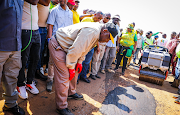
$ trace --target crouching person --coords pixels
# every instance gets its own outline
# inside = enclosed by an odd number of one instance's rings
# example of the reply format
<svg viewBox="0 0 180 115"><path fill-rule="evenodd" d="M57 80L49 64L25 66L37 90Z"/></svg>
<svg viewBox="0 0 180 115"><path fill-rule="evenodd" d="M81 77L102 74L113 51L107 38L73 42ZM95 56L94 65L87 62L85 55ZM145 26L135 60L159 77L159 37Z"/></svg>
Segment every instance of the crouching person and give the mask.
<svg viewBox="0 0 180 115"><path fill-rule="evenodd" d="M135 50L136 50L137 42L137 37L135 33L136 32L132 32L133 28L133 25L131 24L129 24L127 28L127 31L124 33L122 35L120 39L121 39L120 42L120 43L122 46L118 53L117 54L117 62L116 66L114 70L117 70L119 66L123 56L123 64L122 71L122 75L124 75L126 66L127 65L127 61L130 56L131 58L132 53L133 55Z"/></svg>
<svg viewBox="0 0 180 115"><path fill-rule="evenodd" d="M106 25L102 25L98 23L97 23L83 22L85 23L80 23L63 28L59 28L56 33L49 41L49 48L50 54L52 58L54 66L54 75L55 91L56 109L59 114L66 115L73 115L69 109L66 107L68 107L67 98L78 99L76 100L83 99L83 96L76 93L76 85L78 74L79 73L81 72L82 68L82 63L85 58L85 56L98 42L108 42L111 38L113 41L113 36L117 35L117 31L115 25L111 23Z"/></svg>

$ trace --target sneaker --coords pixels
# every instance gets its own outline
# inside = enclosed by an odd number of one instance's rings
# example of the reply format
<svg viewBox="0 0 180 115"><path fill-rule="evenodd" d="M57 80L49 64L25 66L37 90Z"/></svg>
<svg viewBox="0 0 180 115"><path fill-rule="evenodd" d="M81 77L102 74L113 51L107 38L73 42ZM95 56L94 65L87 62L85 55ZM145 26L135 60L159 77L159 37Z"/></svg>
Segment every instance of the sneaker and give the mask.
<svg viewBox="0 0 180 115"><path fill-rule="evenodd" d="M174 102L178 104L180 104L180 95Z"/></svg>
<svg viewBox="0 0 180 115"><path fill-rule="evenodd" d="M180 96L178 95L173 95L173 98L176 99Z"/></svg>
<svg viewBox="0 0 180 115"><path fill-rule="evenodd" d="M105 74L105 72L103 68L100 72L104 74Z"/></svg>
<svg viewBox="0 0 180 115"><path fill-rule="evenodd" d="M17 85L17 88L18 94L21 99L27 99L28 97L28 95L26 91L26 86L24 86L18 87Z"/></svg>
<svg viewBox="0 0 180 115"><path fill-rule="evenodd" d="M31 84L26 84L26 89L28 90L33 94L38 94L39 92L39 91L33 83Z"/></svg>
<svg viewBox="0 0 180 115"><path fill-rule="evenodd" d="M44 68L42 66L40 69L41 74L45 75L44 74Z"/></svg>
<svg viewBox="0 0 180 115"><path fill-rule="evenodd" d="M3 112L7 112L5 111L12 113L14 115L25 115L25 111L17 105L15 107L9 108L8 108L4 106L3 108Z"/></svg>
<svg viewBox="0 0 180 115"><path fill-rule="evenodd" d="M115 73L115 71L110 69L107 69L107 72L111 73Z"/></svg>
<svg viewBox="0 0 180 115"><path fill-rule="evenodd" d="M46 68L44 72L47 73L48 73L48 68Z"/></svg>
<svg viewBox="0 0 180 115"><path fill-rule="evenodd" d="M46 90L49 92L53 91L52 90L53 81L48 81L47 83Z"/></svg>
<svg viewBox="0 0 180 115"><path fill-rule="evenodd" d="M63 109L59 110L61 109L56 109L57 113L59 113L61 115L75 115L67 108Z"/></svg>

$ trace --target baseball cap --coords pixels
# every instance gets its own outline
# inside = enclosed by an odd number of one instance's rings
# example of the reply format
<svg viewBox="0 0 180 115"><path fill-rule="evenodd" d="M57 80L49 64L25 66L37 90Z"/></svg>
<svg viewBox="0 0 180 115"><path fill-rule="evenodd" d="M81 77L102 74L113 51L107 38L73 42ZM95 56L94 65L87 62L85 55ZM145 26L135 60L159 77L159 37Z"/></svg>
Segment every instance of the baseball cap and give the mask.
<svg viewBox="0 0 180 115"><path fill-rule="evenodd" d="M129 24L127 28L134 29L134 25L133 24Z"/></svg>
<svg viewBox="0 0 180 115"><path fill-rule="evenodd" d="M159 36L157 35L155 36L153 37L155 38L159 38Z"/></svg>
<svg viewBox="0 0 180 115"><path fill-rule="evenodd" d="M113 23L106 23L105 25L108 30L110 33L110 38L113 44L114 44L114 40L115 36L118 34L117 28L116 30L116 25Z"/></svg>
<svg viewBox="0 0 180 115"><path fill-rule="evenodd" d="M74 1L80 3L80 1L78 0L76 0Z"/></svg>
<svg viewBox="0 0 180 115"><path fill-rule="evenodd" d="M120 16L116 15L111 18L116 18L120 20L118 21L122 21L120 19Z"/></svg>
<svg viewBox="0 0 180 115"><path fill-rule="evenodd" d="M75 5L75 0L68 0L69 3L73 5Z"/></svg>

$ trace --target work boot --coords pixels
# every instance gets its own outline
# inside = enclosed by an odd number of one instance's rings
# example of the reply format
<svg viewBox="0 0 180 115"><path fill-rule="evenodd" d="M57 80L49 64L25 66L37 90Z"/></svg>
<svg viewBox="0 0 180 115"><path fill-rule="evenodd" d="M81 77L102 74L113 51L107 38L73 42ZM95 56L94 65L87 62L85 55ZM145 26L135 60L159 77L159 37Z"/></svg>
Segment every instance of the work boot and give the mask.
<svg viewBox="0 0 180 115"><path fill-rule="evenodd" d="M177 93L180 95L180 90L179 88Z"/></svg>
<svg viewBox="0 0 180 115"><path fill-rule="evenodd" d="M3 112L7 112L5 111L12 113L14 115L25 115L25 111L17 105L15 107L9 108L8 108L4 106L3 108Z"/></svg>
<svg viewBox="0 0 180 115"><path fill-rule="evenodd" d="M107 72L111 73L115 73L115 71L110 69L106 69L107 71Z"/></svg>
<svg viewBox="0 0 180 115"><path fill-rule="evenodd" d="M53 81L48 81L47 83L46 90L49 92L53 91L52 90Z"/></svg>
<svg viewBox="0 0 180 115"><path fill-rule="evenodd" d="M75 94L68 96L68 100L69 99L82 100L83 99L83 95L80 95L76 93Z"/></svg>
<svg viewBox="0 0 180 115"><path fill-rule="evenodd" d="M92 75L88 76L94 80L96 80L95 75L90 74Z"/></svg>
<svg viewBox="0 0 180 115"><path fill-rule="evenodd" d="M105 72L103 68L100 72L104 74L105 74Z"/></svg>
<svg viewBox="0 0 180 115"><path fill-rule="evenodd" d="M61 115L75 115L67 108L63 109L59 110L61 109L56 109L57 113L59 113Z"/></svg>
<svg viewBox="0 0 180 115"><path fill-rule="evenodd" d="M125 69L123 67L122 69L122 75L126 74L125 73Z"/></svg>

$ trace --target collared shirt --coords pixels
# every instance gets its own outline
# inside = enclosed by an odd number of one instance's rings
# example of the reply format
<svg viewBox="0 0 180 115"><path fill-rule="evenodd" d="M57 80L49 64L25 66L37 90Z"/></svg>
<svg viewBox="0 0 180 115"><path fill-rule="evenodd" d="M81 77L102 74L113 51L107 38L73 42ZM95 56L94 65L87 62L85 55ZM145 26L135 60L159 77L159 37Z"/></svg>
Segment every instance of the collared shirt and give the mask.
<svg viewBox="0 0 180 115"><path fill-rule="evenodd" d="M120 26L116 25L116 30L117 28L118 33L114 38L114 45L111 40L108 41L107 46L110 47L116 47L116 42L118 37L120 37L121 33L119 29L119 27Z"/></svg>
<svg viewBox="0 0 180 115"><path fill-rule="evenodd" d="M79 23L80 22L79 13L78 15L77 11L72 10L73 14L73 24Z"/></svg>
<svg viewBox="0 0 180 115"><path fill-rule="evenodd" d="M104 26L98 22L96 23L95 21L94 23L90 22L82 22L84 23L73 24L73 25L62 28L59 28L56 33L56 38L61 47L62 47L67 54L66 57L66 66L70 69L74 69L77 62L81 64L84 61L85 57L85 56L97 43L99 39L101 28Z"/></svg>
<svg viewBox="0 0 180 115"><path fill-rule="evenodd" d="M71 10L69 10L69 9L66 5L66 10L65 10L59 5L56 6L56 7L52 9L48 17L47 24L49 24L53 25L53 31L52 35L56 35L55 34L59 27L60 28L65 27L73 24L73 14Z"/></svg>
<svg viewBox="0 0 180 115"><path fill-rule="evenodd" d="M23 0L1 0L0 7L0 26L0 51L18 51L20 50L22 46L21 45L21 30L22 16Z"/></svg>
<svg viewBox="0 0 180 115"><path fill-rule="evenodd" d="M165 47L167 48L170 54L174 54L175 53L175 49L177 45L177 39L172 39L168 41Z"/></svg>

